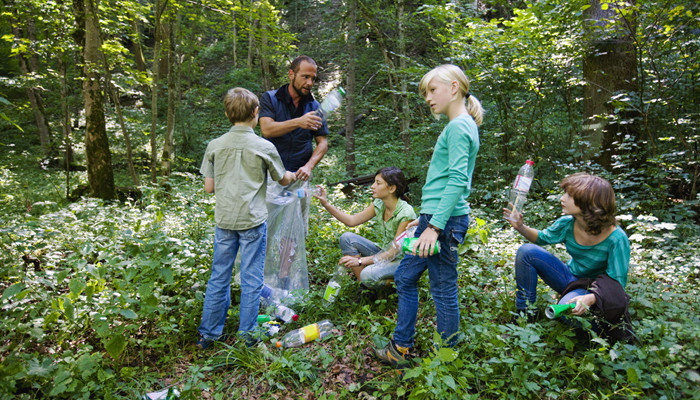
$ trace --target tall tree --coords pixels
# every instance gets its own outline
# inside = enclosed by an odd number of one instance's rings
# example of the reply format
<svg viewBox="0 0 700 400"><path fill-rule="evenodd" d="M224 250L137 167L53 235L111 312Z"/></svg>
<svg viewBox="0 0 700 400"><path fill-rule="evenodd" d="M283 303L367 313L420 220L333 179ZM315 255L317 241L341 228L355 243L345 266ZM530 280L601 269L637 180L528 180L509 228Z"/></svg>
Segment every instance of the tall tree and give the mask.
<svg viewBox="0 0 700 400"><path fill-rule="evenodd" d="M584 14L588 21L588 35L591 41L590 49L583 62L583 73L586 83L584 87L583 112L584 123L583 128L583 136L588 140L590 148L587 155L591 157L598 153L598 162L609 170L612 164L612 156L618 152L614 143L620 143L625 133L637 138L636 117L631 111L624 115L616 115L614 111L615 107L611 102L614 96L621 92L627 93L637 91L637 63L636 50L633 37L636 23L634 19L626 19L627 25L621 16L621 10L614 3L603 0L590 0L590 6Z"/></svg>
<svg viewBox="0 0 700 400"><path fill-rule="evenodd" d="M150 170L152 183L157 183L157 143L156 139L158 119L158 97L160 70L160 56L163 38L162 17L169 0L156 0L155 7L154 36L155 38L153 54L151 94L151 119L150 142Z"/></svg>
<svg viewBox="0 0 700 400"><path fill-rule="evenodd" d="M33 15L23 15L18 8L15 12L15 17L12 25L12 29L15 39L19 43L25 42L29 45L19 47L27 50L16 52L20 70L25 81L25 89L34 117L37 129L37 133L42 151L45 155L49 155L51 151L51 131L45 114L43 96L42 98L40 87L35 83L35 79L39 71L39 58L36 52L33 48L36 41L36 29ZM25 5L31 7L30 3Z"/></svg>
<svg viewBox="0 0 700 400"><path fill-rule="evenodd" d="M357 0L348 0L348 18L347 53L346 90L346 115L345 130L346 174L350 177L354 177L356 170L355 147L354 113L356 92L355 87L356 52L357 30Z"/></svg>
<svg viewBox="0 0 700 400"><path fill-rule="evenodd" d="M86 120L85 151L86 155L89 190L92 196L108 200L114 198L115 190L110 149L106 129L103 102L103 95L100 83L100 65L102 61L100 54L100 42L101 44L97 0L83 0L84 18L83 72L84 76L83 85L83 98ZM82 0L75 0L76 4Z"/></svg>
<svg viewBox="0 0 700 400"><path fill-rule="evenodd" d="M177 72L176 63L176 41L177 13L171 12L168 17L168 38L167 42L168 46L168 68L167 77L168 99L166 129L163 151L161 157L161 174L166 177L171 174L172 162L175 150L174 143L175 111L177 92L176 76Z"/></svg>

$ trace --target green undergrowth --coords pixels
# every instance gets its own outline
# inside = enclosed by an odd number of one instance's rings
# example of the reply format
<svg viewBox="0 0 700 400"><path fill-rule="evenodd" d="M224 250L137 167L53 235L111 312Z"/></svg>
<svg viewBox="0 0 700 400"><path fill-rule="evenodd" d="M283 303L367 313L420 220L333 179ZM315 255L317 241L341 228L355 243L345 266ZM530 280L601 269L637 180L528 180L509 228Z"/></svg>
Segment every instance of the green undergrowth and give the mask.
<svg viewBox="0 0 700 400"><path fill-rule="evenodd" d="M670 399L693 398L700 383L700 358L698 281L700 266L696 225L649 214L624 213L622 223L632 241L632 268L627 291L632 295L631 312L638 343L613 343L598 337L581 341L564 325L545 319L529 325L509 325L514 305L513 257L522 241L498 216L474 202L469 233L461 252L459 287L463 340L455 349L430 350L437 343L435 315L426 276L421 283L414 366L402 375L374 360L372 347L383 345L393 332L397 299L395 293L360 294L357 282L344 276L342 292L334 305L325 305L320 295L341 254L336 239L346 229L314 202L307 248L311 289L304 301L293 306L302 319L283 327L281 333L327 318L335 324L332 336L297 349L278 350L270 340L250 350L233 338L200 352L194 346L212 253L214 197L204 193L200 176L180 172L171 178L169 188L143 186L140 200L123 203L84 199L70 204L61 200L61 175L48 170L36 177L33 189L13 168L2 167L0 177L3 215L0 219L0 304L4 316L0 321L0 398L38 398L129 399L176 384L183 399L265 398L346 399L491 399L510 398L595 399L648 397ZM555 218L556 198L552 196L529 203L532 227L544 227ZM339 190L331 190L333 202L348 211L359 211L370 202L363 191L356 200L346 199ZM234 286L226 333L233 335L238 323L237 306L239 288ZM553 300L553 291L540 291L539 308ZM374 233L371 224L352 229L371 238ZM563 257L563 248L552 249Z"/></svg>

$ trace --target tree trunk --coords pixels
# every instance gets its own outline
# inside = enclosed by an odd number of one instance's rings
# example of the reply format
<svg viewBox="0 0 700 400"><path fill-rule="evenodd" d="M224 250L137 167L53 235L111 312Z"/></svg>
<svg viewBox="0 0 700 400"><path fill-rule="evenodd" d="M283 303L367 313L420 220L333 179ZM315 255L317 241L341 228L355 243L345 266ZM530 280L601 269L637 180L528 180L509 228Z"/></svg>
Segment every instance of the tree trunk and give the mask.
<svg viewBox="0 0 700 400"><path fill-rule="evenodd" d="M151 118L150 143L151 152L150 153L150 165L151 181L153 184L157 183L157 144L156 140L158 113L158 90L160 70L160 56L162 37L163 37L161 20L164 9L167 4L167 0L156 0L155 21L154 26L155 38L152 68L151 103Z"/></svg>
<svg viewBox="0 0 700 400"><path fill-rule="evenodd" d="M410 123L411 121L409 105L409 99L407 91L407 80L405 76L405 72L407 67L406 63L407 55L407 49L403 24L404 18L404 0L399 0L397 13L398 29L398 35L399 49L401 56L399 60L399 66L401 70L400 86L401 94L401 127L400 134L403 144L405 153L410 153Z"/></svg>
<svg viewBox="0 0 700 400"><path fill-rule="evenodd" d="M108 61L105 54L102 52L102 59L105 71L106 84L108 92L115 106L115 109L120 127L125 140L127 160L127 168L135 186L140 186L140 181L134 167L132 146L131 145L129 132L126 127L117 91L112 83L112 78Z"/></svg>
<svg viewBox="0 0 700 400"><path fill-rule="evenodd" d="M70 169L73 159L73 153L71 137L70 113L68 105L68 94L67 71L65 60L64 61L65 52L61 51L57 58L58 62L59 73L61 78L61 88L60 90L62 115L61 122L63 137L64 163L66 182L66 198L69 198L71 185L70 182Z"/></svg>
<svg viewBox="0 0 700 400"><path fill-rule="evenodd" d="M168 65L167 83L168 89L168 102L167 117L165 141L161 158L161 175L167 177L171 175L172 162L174 155L174 145L173 141L175 121L175 110L177 89L175 83L175 76L176 72L175 67L175 35L176 26L175 21L175 15L170 15L168 25Z"/></svg>
<svg viewBox="0 0 700 400"><path fill-rule="evenodd" d="M131 18L132 36L133 34L132 43L132 52L137 69L142 72L147 72L146 64L142 49L141 42L141 38L140 29L138 23L137 17L132 15Z"/></svg>
<svg viewBox="0 0 700 400"><path fill-rule="evenodd" d="M50 155L51 151L51 134L49 126L45 116L43 101L39 88L33 83L27 85L26 89L26 93L30 103L37 128L37 133L43 155ZM22 54L18 54L18 63L23 76L29 79L33 74L38 72L38 60L35 54L30 54L29 60ZM35 41L34 24L30 17L26 22L26 27L27 39L31 41ZM12 24L12 30L17 40L21 41L25 39L22 31L19 27L19 19Z"/></svg>
<svg viewBox="0 0 700 400"><path fill-rule="evenodd" d="M355 84L355 76L357 23L356 19L357 9L357 0L348 0L348 36L347 47L348 59L347 70L346 93L346 111L345 134L346 168L346 174L351 177L355 175L356 169L355 151L354 128Z"/></svg>
<svg viewBox="0 0 700 400"><path fill-rule="evenodd" d="M251 0L250 3L249 13L248 34L248 50L247 65L248 69L252 69L253 64L253 60L255 52L255 26L254 11L256 0Z"/></svg>
<svg viewBox="0 0 700 400"><path fill-rule="evenodd" d="M610 7L603 11L599 0L591 0L591 7L586 10L585 15L588 20L588 33L591 40L591 48L583 63L583 73L585 81L583 107L583 136L589 143L584 155L586 159L596 158L603 167L610 170L613 156L619 153L622 140L627 133L637 138L637 122L625 123L636 119L635 112L625 112L615 115L615 107L610 104L614 95L621 91L630 92L637 90L637 65L636 48L630 34L629 27L625 27L620 16L613 8L613 3L604 3Z"/></svg>
<svg viewBox="0 0 700 400"><path fill-rule="evenodd" d="M235 11L236 2L234 2L231 7L230 11L232 24L233 25L232 30L232 49L233 63L233 67L236 68L237 66L237 27Z"/></svg>
<svg viewBox="0 0 700 400"><path fill-rule="evenodd" d="M83 48L84 68L83 95L86 119L86 127L85 150L86 155L89 190L92 196L107 200L114 199L115 191L111 157L105 123L103 104L103 96L99 80L100 48L100 41L99 22L97 14L98 7L95 0L85 0L85 43Z"/></svg>

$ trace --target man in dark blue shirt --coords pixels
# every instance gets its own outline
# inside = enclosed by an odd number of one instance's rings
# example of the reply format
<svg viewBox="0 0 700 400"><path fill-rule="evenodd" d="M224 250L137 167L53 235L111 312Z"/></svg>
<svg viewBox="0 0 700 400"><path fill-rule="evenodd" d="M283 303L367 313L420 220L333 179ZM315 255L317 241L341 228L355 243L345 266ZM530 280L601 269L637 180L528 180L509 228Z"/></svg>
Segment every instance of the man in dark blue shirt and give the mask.
<svg viewBox="0 0 700 400"><path fill-rule="evenodd" d="M315 112L321 105L312 97L311 90L316 80L317 68L315 61L307 56L298 56L292 63L288 72L290 83L284 85L278 89L265 92L261 97L260 106L260 126L263 137L271 141L277 149L287 170L295 173L298 180L309 181L313 169L328 151L327 137L328 133L327 123ZM316 140L316 148L313 148L312 139Z"/></svg>
<svg viewBox="0 0 700 400"><path fill-rule="evenodd" d="M260 99L259 123L263 137L272 142L278 151L286 170L295 173L297 181L286 189L292 191L306 183L311 177L312 171L328 151L327 135L328 131L326 121L317 114L320 104L312 97L311 90L317 78L317 67L315 61L307 56L298 56L291 64L288 74L290 82L277 89L265 92ZM265 272L266 282L286 290L292 290L308 286L307 265L298 261L305 260L305 236L308 232L308 219L311 197L300 198L301 215L304 228L301 239L281 225L292 226L290 223L278 225L272 217L268 228L268 237L279 238L272 246L279 246L279 251L268 251L265 265L279 265L279 273L268 267ZM282 210L268 202L269 215L287 215L286 211L294 215L293 209ZM315 150L313 146L314 138L316 142ZM281 207L288 208L293 204ZM279 259L275 259L277 252Z"/></svg>

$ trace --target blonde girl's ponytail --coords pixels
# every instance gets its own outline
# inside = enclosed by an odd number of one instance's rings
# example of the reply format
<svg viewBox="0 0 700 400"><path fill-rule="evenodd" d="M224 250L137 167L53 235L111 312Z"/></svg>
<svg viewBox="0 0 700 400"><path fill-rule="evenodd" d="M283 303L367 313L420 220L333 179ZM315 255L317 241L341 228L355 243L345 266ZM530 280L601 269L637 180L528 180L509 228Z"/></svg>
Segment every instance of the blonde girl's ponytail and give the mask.
<svg viewBox="0 0 700 400"><path fill-rule="evenodd" d="M461 96L466 102L467 111L472 117L479 127L483 121L484 110L479 100L468 92L470 84L468 79L460 67L450 64L443 64L433 69L424 75L419 84L419 92L425 98L427 94L427 86L434 77L445 83L449 83L455 80L459 85L459 92L454 96Z"/></svg>

